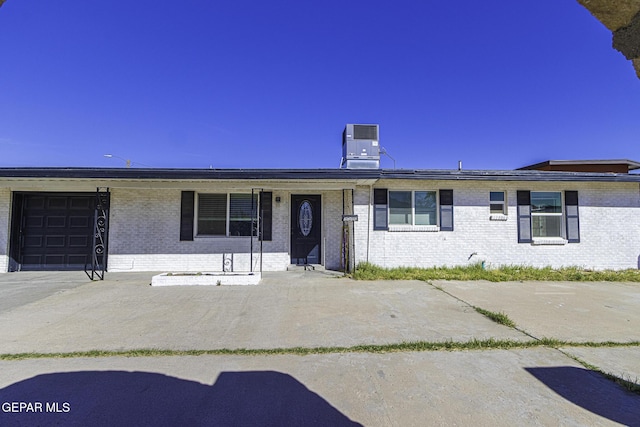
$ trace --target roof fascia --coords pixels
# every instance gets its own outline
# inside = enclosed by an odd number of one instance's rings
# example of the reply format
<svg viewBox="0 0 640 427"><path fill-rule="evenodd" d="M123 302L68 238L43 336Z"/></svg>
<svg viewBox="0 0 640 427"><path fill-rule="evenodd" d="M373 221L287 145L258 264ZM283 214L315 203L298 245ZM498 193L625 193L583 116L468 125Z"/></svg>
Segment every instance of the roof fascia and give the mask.
<svg viewBox="0 0 640 427"><path fill-rule="evenodd" d="M597 173L575 172L545 171L514 170L504 171L468 170L463 171L453 170L404 170L402 171L384 170L380 179L428 180L482 181L528 181L551 182L640 182L640 175L634 174Z"/></svg>
<svg viewBox="0 0 640 427"><path fill-rule="evenodd" d="M208 169L138 169L134 168L120 169L108 168L104 169L82 168L0 168L0 186L9 181L15 180L32 181L67 180L87 180L96 182L103 186L118 182L143 182L147 184L163 182L174 182L180 185L190 182L251 182L253 187L270 183L279 183L287 186L302 183L317 183L322 186L333 185L370 185L380 179L487 181L555 181L594 182L640 182L640 174L627 174L523 170L424 170L388 169L355 170L339 169L238 169L230 170Z"/></svg>

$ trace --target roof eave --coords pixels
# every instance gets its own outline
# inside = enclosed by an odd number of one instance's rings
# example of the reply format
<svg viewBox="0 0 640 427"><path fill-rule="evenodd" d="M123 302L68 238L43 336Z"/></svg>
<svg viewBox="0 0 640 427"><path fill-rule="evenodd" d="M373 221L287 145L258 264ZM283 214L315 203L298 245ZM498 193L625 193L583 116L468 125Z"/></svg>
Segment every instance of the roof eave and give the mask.
<svg viewBox="0 0 640 427"><path fill-rule="evenodd" d="M422 170L400 169L154 169L120 168L0 168L0 179L10 180L15 179L62 180L128 180L149 181L160 180L183 181L207 181L211 180L226 181L346 181L363 185L367 185L379 179L488 181L564 181L587 182L640 182L640 174L632 174L523 170Z"/></svg>

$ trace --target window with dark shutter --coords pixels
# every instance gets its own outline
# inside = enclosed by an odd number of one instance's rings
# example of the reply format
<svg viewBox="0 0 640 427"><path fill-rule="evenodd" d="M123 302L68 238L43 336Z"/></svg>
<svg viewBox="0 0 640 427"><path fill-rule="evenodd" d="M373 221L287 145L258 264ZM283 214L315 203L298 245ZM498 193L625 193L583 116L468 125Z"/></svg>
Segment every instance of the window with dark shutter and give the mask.
<svg viewBox="0 0 640 427"><path fill-rule="evenodd" d="M518 229L518 243L532 243L531 226L531 198L530 191L525 191L519 190L517 193L517 207Z"/></svg>
<svg viewBox="0 0 640 427"><path fill-rule="evenodd" d="M374 195L373 230L388 230L388 211L387 207L388 203L388 189L374 189Z"/></svg>
<svg viewBox="0 0 640 427"><path fill-rule="evenodd" d="M440 202L440 231L453 231L454 229L453 197L453 190L439 190Z"/></svg>
<svg viewBox="0 0 640 427"><path fill-rule="evenodd" d="M578 191L565 191L566 228L566 235L568 243L579 243L580 241L579 212L578 205Z"/></svg>

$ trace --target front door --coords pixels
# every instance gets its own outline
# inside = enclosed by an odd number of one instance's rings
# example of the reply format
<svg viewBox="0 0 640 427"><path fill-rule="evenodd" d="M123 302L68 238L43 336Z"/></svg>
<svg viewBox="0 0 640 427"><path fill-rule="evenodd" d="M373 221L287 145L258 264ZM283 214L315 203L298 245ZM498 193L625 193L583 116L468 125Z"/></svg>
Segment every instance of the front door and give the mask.
<svg viewBox="0 0 640 427"><path fill-rule="evenodd" d="M320 264L321 256L321 195L291 195L291 264Z"/></svg>

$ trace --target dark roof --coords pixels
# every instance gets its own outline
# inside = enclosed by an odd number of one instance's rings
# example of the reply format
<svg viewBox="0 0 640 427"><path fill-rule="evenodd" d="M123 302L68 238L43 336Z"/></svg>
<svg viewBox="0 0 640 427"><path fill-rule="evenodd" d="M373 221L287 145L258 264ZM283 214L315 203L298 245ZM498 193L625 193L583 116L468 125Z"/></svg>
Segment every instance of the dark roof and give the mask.
<svg viewBox="0 0 640 427"><path fill-rule="evenodd" d="M325 179L329 180L342 179L374 179L379 177L379 170L314 169L195 169L131 168L68 168L53 167L49 168L0 168L0 177L25 178L65 178L88 179L167 180L290 180Z"/></svg>
<svg viewBox="0 0 640 427"><path fill-rule="evenodd" d="M569 172L529 170L382 170L380 178L397 179L449 180L498 181L545 181L602 182L640 182L640 175L619 174L611 173Z"/></svg>
<svg viewBox="0 0 640 427"><path fill-rule="evenodd" d="M630 174L520 170L423 170L401 169L179 169L137 168L73 168L51 167L49 168L0 168L0 178L49 179L106 179L129 180L331 180L367 180L388 179L501 181L561 181L610 182L640 182L640 174Z"/></svg>
<svg viewBox="0 0 640 427"><path fill-rule="evenodd" d="M633 161L628 159L598 159L594 160L550 160L518 168L518 170L532 170L539 169L550 166L578 166L601 165L626 165L629 170L633 170L640 169L640 162Z"/></svg>

